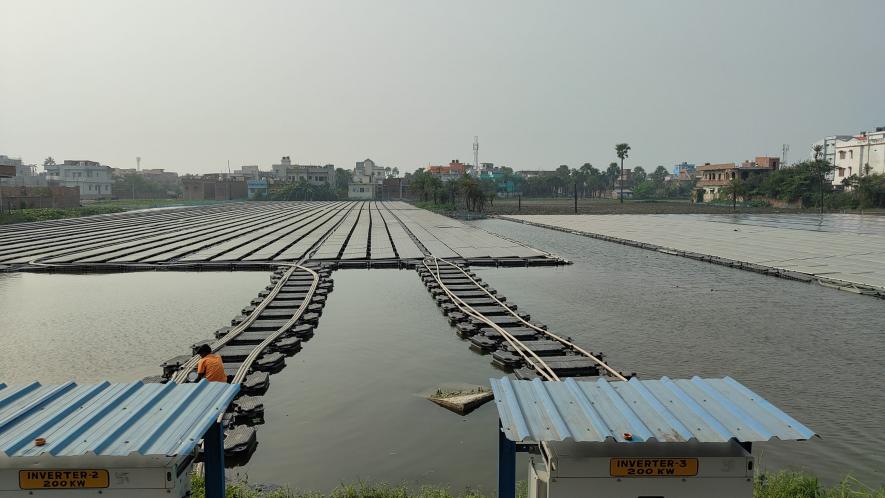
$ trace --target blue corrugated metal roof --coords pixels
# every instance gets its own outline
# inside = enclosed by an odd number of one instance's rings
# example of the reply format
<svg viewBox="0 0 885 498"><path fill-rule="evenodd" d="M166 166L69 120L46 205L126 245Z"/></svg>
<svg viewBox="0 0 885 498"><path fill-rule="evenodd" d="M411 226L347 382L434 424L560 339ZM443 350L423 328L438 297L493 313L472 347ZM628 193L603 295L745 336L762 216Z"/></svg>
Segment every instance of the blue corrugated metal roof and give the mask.
<svg viewBox="0 0 885 498"><path fill-rule="evenodd" d="M205 432L233 399L239 390L239 385L201 381L195 384L147 384L140 382L121 384L102 383L91 385L78 385L72 382L59 385L42 385L38 383L8 387L0 383L0 458L33 457L41 455L64 456L97 455L124 456L133 454L173 456L190 452ZM45 438L44 446L35 446L35 438Z"/></svg>
<svg viewBox="0 0 885 498"><path fill-rule="evenodd" d="M659 380L608 381L601 378L596 381L576 381L570 378L560 382L504 379L490 379L504 433L510 440L535 442L572 440L580 442L602 442L608 440L623 442L659 441L664 442L698 441L703 442L723 442L733 439L742 442L765 441L775 438L783 440L805 440L811 438L815 433L743 385L729 377L718 379L703 379L699 378L672 380L666 377ZM625 436L625 432L633 436L629 441Z"/></svg>

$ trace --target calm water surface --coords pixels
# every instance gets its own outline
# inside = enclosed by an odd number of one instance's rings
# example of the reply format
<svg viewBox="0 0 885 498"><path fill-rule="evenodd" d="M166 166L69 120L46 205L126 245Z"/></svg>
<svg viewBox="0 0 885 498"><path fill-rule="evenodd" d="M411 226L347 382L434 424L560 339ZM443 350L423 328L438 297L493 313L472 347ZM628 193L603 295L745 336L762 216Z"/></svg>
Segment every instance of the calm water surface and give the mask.
<svg viewBox="0 0 885 498"><path fill-rule="evenodd" d="M885 301L732 269L579 236L498 220L483 220L476 225L566 257L576 264L558 269L489 270L480 272L491 285L555 330L567 331L592 349L605 351L613 365L644 377L732 376L818 432L823 438L807 442L758 444L754 450L765 468L791 467L810 470L830 482L850 474L872 485L885 482L885 392Z"/></svg>
<svg viewBox="0 0 885 498"><path fill-rule="evenodd" d="M885 482L885 404L880 388L885 370L885 303L873 299L505 221L485 220L477 225L567 257L576 264L558 269L477 269L484 279L534 317L592 349L605 351L614 365L645 377L732 376L760 393L824 436L812 442L756 445L764 468L806 468L832 482L849 473L872 485ZM454 334L414 272L393 270L342 270L334 273L335 283L316 334L282 372L273 376L266 398L266 424L259 429L259 448L251 462L237 472L253 481L287 484L302 490L328 490L344 482L366 480L495 489L496 412L490 403L465 418L443 410L419 396L440 383L487 383L488 378L503 375ZM0 381L130 379L157 373L160 361L181 353L233 317L268 282L266 273L136 273L116 275L0 275L4 336Z"/></svg>
<svg viewBox="0 0 885 498"><path fill-rule="evenodd" d="M267 272L203 272L193 273L171 272L141 272L137 273L73 275L64 274L0 273L0 327L4 339L0 343L0 382L9 384L36 381L55 383L68 381L91 382L102 380L129 381L160 374L160 363L174 356L187 353L187 345L212 336L211 332L228 323L269 281Z"/></svg>

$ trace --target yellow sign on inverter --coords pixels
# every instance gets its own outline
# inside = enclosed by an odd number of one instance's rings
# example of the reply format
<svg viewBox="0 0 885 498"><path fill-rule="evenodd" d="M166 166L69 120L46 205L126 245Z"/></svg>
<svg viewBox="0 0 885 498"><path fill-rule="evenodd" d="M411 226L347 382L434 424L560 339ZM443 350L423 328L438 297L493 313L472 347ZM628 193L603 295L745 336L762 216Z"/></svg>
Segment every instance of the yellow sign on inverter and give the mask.
<svg viewBox="0 0 885 498"><path fill-rule="evenodd" d="M615 477L678 477L697 476L699 465L697 458L673 458L647 457L625 458L610 458L610 476Z"/></svg>
<svg viewBox="0 0 885 498"><path fill-rule="evenodd" d="M25 490L42 489L92 489L109 487L109 472L104 469L60 469L56 470L19 470L19 488Z"/></svg>

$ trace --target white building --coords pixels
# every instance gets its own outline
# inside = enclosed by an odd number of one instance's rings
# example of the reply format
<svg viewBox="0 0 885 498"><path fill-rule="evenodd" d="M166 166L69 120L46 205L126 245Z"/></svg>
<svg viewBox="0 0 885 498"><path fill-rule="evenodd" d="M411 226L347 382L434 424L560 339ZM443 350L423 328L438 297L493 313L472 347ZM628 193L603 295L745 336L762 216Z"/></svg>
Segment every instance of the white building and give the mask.
<svg viewBox="0 0 885 498"><path fill-rule="evenodd" d="M0 155L0 166L15 166L15 176L8 178L0 178L0 184L8 186L47 186L46 175L38 175L36 171L36 166L24 164L20 158L14 158L4 155Z"/></svg>
<svg viewBox="0 0 885 498"><path fill-rule="evenodd" d="M834 158L832 163L835 167L832 180L833 185L840 186L845 179L853 175L863 176L867 174L885 174L885 127L878 127L872 132L864 132L856 136L834 141Z"/></svg>
<svg viewBox="0 0 885 498"><path fill-rule="evenodd" d="M353 171L351 182L348 187L348 198L353 199L373 199L377 188L382 185L386 175L386 169L375 164L375 162L367 158L366 160L357 162Z"/></svg>
<svg viewBox="0 0 885 498"><path fill-rule="evenodd" d="M332 184L334 181L335 170L334 165L329 164L324 166L314 165L304 165L292 164L291 160L289 156L282 156L281 163L272 165L272 177L280 181L289 182L296 182L304 180L313 185L320 186L326 184ZM247 172L244 166L243 173Z"/></svg>
<svg viewBox="0 0 885 498"><path fill-rule="evenodd" d="M45 165L44 169L48 180L56 182L61 186L70 187L79 187L81 199L91 199L112 198L112 168L104 166L97 162L85 160L66 160L62 163L54 165Z"/></svg>

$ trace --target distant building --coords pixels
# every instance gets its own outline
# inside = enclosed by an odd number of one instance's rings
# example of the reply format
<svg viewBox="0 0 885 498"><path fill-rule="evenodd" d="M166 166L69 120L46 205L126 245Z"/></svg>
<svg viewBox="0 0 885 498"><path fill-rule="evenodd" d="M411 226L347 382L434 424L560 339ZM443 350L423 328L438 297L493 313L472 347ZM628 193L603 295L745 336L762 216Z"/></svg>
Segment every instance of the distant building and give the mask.
<svg viewBox="0 0 885 498"><path fill-rule="evenodd" d="M683 161L683 162L675 165L672 170L673 174L682 179L683 177L682 171L686 171L686 176L693 176L696 170L696 165L689 163Z"/></svg>
<svg viewBox="0 0 885 498"><path fill-rule="evenodd" d="M780 157L756 157L754 162L746 161L739 163L727 163L713 164L707 163L696 168L700 178L695 187L694 197L697 202L702 202L719 198L724 189L736 178L747 180L754 175L766 175L780 168Z"/></svg>
<svg viewBox="0 0 885 498"><path fill-rule="evenodd" d="M20 158L12 158L5 155L0 155L0 170L4 170L0 176L0 185L13 186L46 186L47 182L45 174L37 174L35 165L30 165L24 164Z"/></svg>
<svg viewBox="0 0 885 498"><path fill-rule="evenodd" d="M618 176L614 179L615 190L620 190L620 186L623 184L625 188L633 183L633 174L632 169L624 168Z"/></svg>
<svg viewBox="0 0 885 498"><path fill-rule="evenodd" d="M356 162L352 175L351 183L348 186L348 199L360 199L364 200L376 198L376 193L383 187L386 176L386 168L378 165L372 160L367 158L363 161Z"/></svg>
<svg viewBox="0 0 885 498"><path fill-rule="evenodd" d="M385 178L383 181L383 186L381 190L381 200L403 200L401 199L411 200L415 198L414 194L411 191L409 183L403 178L398 177L394 178Z"/></svg>
<svg viewBox="0 0 885 498"><path fill-rule="evenodd" d="M428 166L425 168L425 172L434 176L445 182L456 180L464 175L469 173L472 167L469 165L462 163L457 159L451 161L447 166Z"/></svg>
<svg viewBox="0 0 885 498"><path fill-rule="evenodd" d="M319 186L327 184L331 184L334 180L335 169L334 165L328 164L323 166L317 165L306 165L292 164L291 160L289 156L283 156L280 163L272 165L272 175L274 179L284 182L298 182L303 180L313 185ZM252 175L252 170L248 174L246 168L240 172L245 176ZM257 165L254 171L258 172Z"/></svg>
<svg viewBox="0 0 885 498"><path fill-rule="evenodd" d="M814 146L818 145L822 146L821 158L830 164L835 166L836 150L836 143L849 140L853 137L850 135L832 135L815 142L809 150L809 158L814 159L815 157Z"/></svg>
<svg viewBox="0 0 885 498"><path fill-rule="evenodd" d="M183 177L181 181L183 186L183 198L186 200L216 200L220 201L231 200L239 200L246 199L248 194L246 181L217 174L211 174L198 177Z"/></svg>
<svg viewBox="0 0 885 498"><path fill-rule="evenodd" d="M885 127L878 127L874 132L863 132L858 135L842 140L837 138L833 143L833 159L832 163L835 167L832 181L834 185L841 186L843 181L853 175L863 176L867 174L885 173Z"/></svg>
<svg viewBox="0 0 885 498"><path fill-rule="evenodd" d="M112 197L112 182L111 167L102 165L98 162L86 160L65 160L62 164L44 165L48 182L67 187L80 187L80 199L108 199Z"/></svg>
<svg viewBox="0 0 885 498"><path fill-rule="evenodd" d="M258 165L243 165L238 172L242 175L247 177L258 178L260 174L260 170Z"/></svg>

